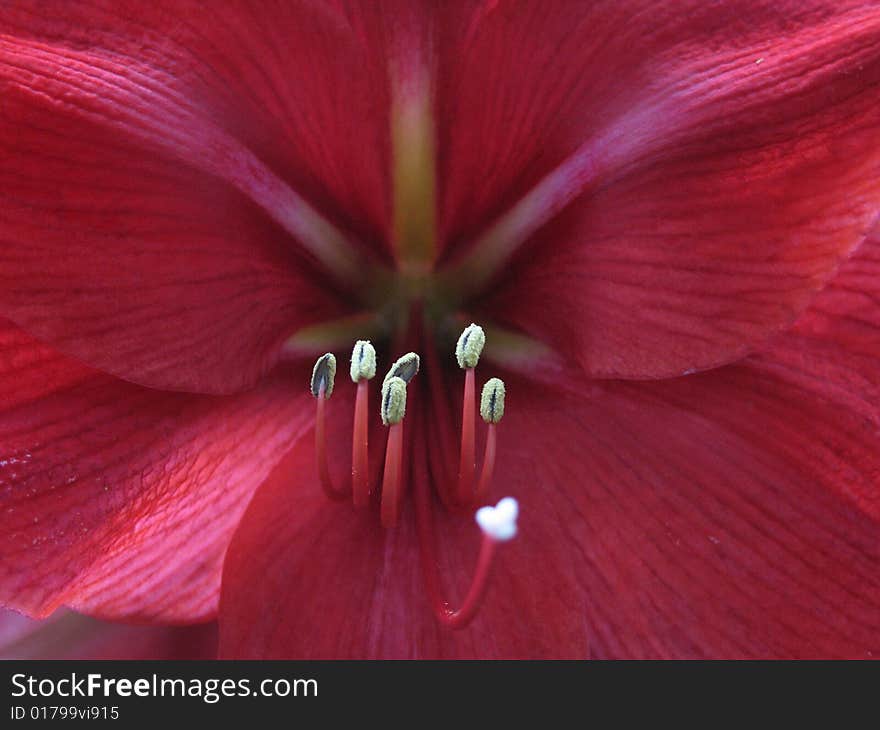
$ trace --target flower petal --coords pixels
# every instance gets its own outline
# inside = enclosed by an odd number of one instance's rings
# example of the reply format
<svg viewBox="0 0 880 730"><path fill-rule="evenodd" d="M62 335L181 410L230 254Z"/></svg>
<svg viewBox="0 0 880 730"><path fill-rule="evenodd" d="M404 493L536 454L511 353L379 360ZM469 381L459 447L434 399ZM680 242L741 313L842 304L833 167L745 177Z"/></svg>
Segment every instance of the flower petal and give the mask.
<svg viewBox="0 0 880 730"><path fill-rule="evenodd" d="M315 275L314 266L352 268L350 244L326 220L345 213L370 242L378 238L385 212L387 111L380 88L375 94L363 44L340 16L293 2L278 6L226 3L206 23L193 3L135 4L99 2L67 9L63 18L43 3L22 3L0 9L0 84L4 101L0 116L0 183L4 200L0 234L3 280L0 289L0 312L62 350L121 377L154 387L224 393L248 386L274 362L280 342L295 329L341 312L326 293L326 279Z"/></svg>
<svg viewBox="0 0 880 730"><path fill-rule="evenodd" d="M466 288L511 261L482 301L482 313L541 337L578 362L591 376L636 378L672 376L733 361L793 320L865 234L880 209L880 104L880 19L872 2L758 3L734 0L727 2L659 5L645 2L587 4L559 13L541 3L501 3L475 21L454 54L459 58L443 88L447 105L441 116L441 205L449 265L461 265L458 282ZM487 219L501 215L491 228L481 231Z"/></svg>
<svg viewBox="0 0 880 730"><path fill-rule="evenodd" d="M31 660L127 660L212 659L216 657L216 623L186 627L141 627L104 622L67 611L58 611L45 621L32 620L11 611L0 611L0 659Z"/></svg>
<svg viewBox="0 0 880 730"><path fill-rule="evenodd" d="M542 496L521 499L524 511L545 509L553 520L566 513L556 544L558 552L575 551L582 561L578 574L586 592L593 656L682 658L871 657L880 653L880 486L880 288L877 268L879 244L875 239L862 247L832 286L822 293L793 333L777 338L769 349L741 363L708 373L660 382L584 384L564 397L519 392L518 383L508 385L518 404L504 420L504 442L518 445L502 454L500 480L525 489L537 482Z"/></svg>
<svg viewBox="0 0 880 730"><path fill-rule="evenodd" d="M294 388L281 376L248 393L230 397L162 393L128 384L68 360L8 324L0 322L0 394L15 396L0 405L0 506L4 527L0 539L0 604L43 618L63 604L100 617L175 622L210 618L216 610L221 564L226 546L251 494L309 421L311 412L302 410L306 387ZM19 394L7 384L22 382ZM307 382L303 370L296 385Z"/></svg>
<svg viewBox="0 0 880 730"><path fill-rule="evenodd" d="M880 221L853 256L815 300L810 307L792 328L792 334L808 338L812 344L824 343L827 350L838 353L847 362L870 371L878 354L878 345L880 341Z"/></svg>
<svg viewBox="0 0 880 730"><path fill-rule="evenodd" d="M221 605L221 656L240 658L514 658L552 656L583 658L588 652L579 607L566 587L574 584L568 563L549 559L546 530L529 519L530 531L500 552L484 606L469 628L456 632L440 626L431 611L420 570L412 510L405 511L398 528L382 530L376 510L356 510L349 504L328 503L316 481L313 449L306 439L278 467L254 497L230 547L224 569ZM440 517L437 524L442 566L450 588L461 598L473 569L479 545L479 532L472 517ZM335 422L330 431L344 436L351 409L334 402ZM427 479L424 440L415 439L422 453L413 463L413 479ZM529 593L539 574L562 590L554 592ZM348 439L339 438L336 463L348 464ZM384 446L384 432L378 430L370 437Z"/></svg>

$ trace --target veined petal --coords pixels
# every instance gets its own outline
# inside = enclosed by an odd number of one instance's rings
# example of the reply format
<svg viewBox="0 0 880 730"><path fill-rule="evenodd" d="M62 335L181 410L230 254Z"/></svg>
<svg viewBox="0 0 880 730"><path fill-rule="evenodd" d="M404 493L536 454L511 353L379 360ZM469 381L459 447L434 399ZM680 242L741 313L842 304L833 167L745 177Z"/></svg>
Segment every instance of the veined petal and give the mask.
<svg viewBox="0 0 880 730"><path fill-rule="evenodd" d="M880 225L877 225L853 255L790 330L792 336L808 337L812 343L825 343L827 349L833 349L848 360L863 358L859 365L870 368L872 359L877 358L880 339Z"/></svg>
<svg viewBox="0 0 880 730"><path fill-rule="evenodd" d="M3 11L3 25L8 37L62 56L57 81L79 83L97 93L82 98L73 90L63 99L123 123L144 122L141 132L155 131L189 161L246 187L256 198L261 195L259 175L249 181L236 179L259 171L253 169L235 170L244 148L332 220L342 216L360 232L385 231L388 203L388 90L383 56L362 31L357 17L329 2L304 0L256 2L232 0L209 10L198 0L160 0L147 6L137 2L102 0L58 11L36 0L24 0ZM75 71L87 71L92 80L76 82ZM225 135L241 144L241 149L233 150ZM189 123L195 118L201 123L196 130ZM56 97L48 84L47 98ZM361 242L371 242L373 235L366 235Z"/></svg>
<svg viewBox="0 0 880 730"><path fill-rule="evenodd" d="M510 262L485 295L483 311L544 339L579 362L592 377L666 377L738 359L794 319L863 237L880 209L880 103L880 15L872 2L757 3L737 0L711 4L597 3L557 12L541 3L491 3L463 39L441 97L441 207L448 266L459 266L462 286L478 284Z"/></svg>
<svg viewBox="0 0 880 730"><path fill-rule="evenodd" d="M4 528L0 537L0 604L42 618L63 604L97 616L145 621L184 622L211 617L216 609L221 565L227 543L253 491L310 421L310 411L303 409L308 397L279 376L247 394L225 397L163 393L127 384L62 357L4 322L0 339L0 384L14 396L0 407L0 507ZM22 381L21 393L8 384Z"/></svg>
<svg viewBox="0 0 880 730"><path fill-rule="evenodd" d="M314 453L307 439L284 459L254 497L230 547L224 569L220 621L221 658L347 658L370 659L586 657L588 650L570 563L549 554L551 529L524 516L528 528L497 560L486 601L474 622L464 631L452 631L441 626L432 613L419 567L418 546L412 511L406 509L397 528L384 531L374 510L354 510L350 504L329 504L315 477ZM472 517L437 515L438 548L451 597L460 600L476 558L480 536ZM350 408L335 409L338 463L348 464L347 420L350 428ZM428 479L425 432L410 439L417 451L412 470L412 480ZM554 592L530 592L538 575L554 585ZM380 445L380 459L384 432L377 429Z"/></svg>
<svg viewBox="0 0 880 730"><path fill-rule="evenodd" d="M112 151L83 134L75 146L63 136L41 136L31 149L19 145L18 153L32 160L62 145L68 158L76 145L84 166L99 158L105 166L85 181L76 165L46 160L2 194L5 206L0 214L0 311L36 336L86 363L130 381L163 389L215 393L241 391L274 366L284 340L296 329L345 311L287 250L281 234L241 199L210 181L149 159L124 146ZM65 134L78 128L67 125Z"/></svg>
<svg viewBox="0 0 880 730"><path fill-rule="evenodd" d="M530 446L500 462L499 479L538 486L520 500L525 511L546 509L543 520L566 516L553 552L575 551L581 559L580 580L585 591L592 652L597 657L727 658L816 657L870 658L880 653L880 485L880 291L876 269L880 244L874 239L863 245L830 287L823 291L792 332L777 338L768 349L738 364L707 373L654 383L594 383L566 396L519 394L527 399L505 419L505 437ZM530 466L529 455L542 454L539 466ZM566 447L577 442L577 454Z"/></svg>
<svg viewBox="0 0 880 730"><path fill-rule="evenodd" d="M3 212L0 216L0 236L3 276L0 312L66 352L121 377L154 387L224 393L248 386L273 363L281 340L293 331L340 310L321 291L327 272L354 271L352 242L329 222L345 210L368 241L376 240L386 211L385 106L368 73L363 43L341 15L314 5L225 3L204 23L195 2L150 5L101 2L64 9L63 18L43 4L24 2L1 10L0 61Z"/></svg>

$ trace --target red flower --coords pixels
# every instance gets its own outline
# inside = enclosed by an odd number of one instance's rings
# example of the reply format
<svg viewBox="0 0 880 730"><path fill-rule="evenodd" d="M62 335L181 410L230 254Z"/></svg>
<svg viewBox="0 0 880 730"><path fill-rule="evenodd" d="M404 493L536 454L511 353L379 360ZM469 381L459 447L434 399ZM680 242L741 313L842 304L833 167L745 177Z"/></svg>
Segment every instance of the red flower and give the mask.
<svg viewBox="0 0 880 730"><path fill-rule="evenodd" d="M0 11L0 345L0 602L38 617L66 605L102 618L183 623L219 615L221 656L484 657L867 656L880 649L880 369L880 242L864 239L880 208L880 12L869 2L529 2L384 3L247 2L96 2L86 4L10 2ZM426 595L412 500L405 494L396 528L382 529L378 512L326 500L316 474L307 357L372 337L383 369L406 348L421 352L423 370L410 385L402 486L445 498L459 459L453 419L463 378L450 353L462 325L474 320L486 327L486 373L505 377L510 400L499 433L492 497L513 494L522 504L521 534L502 551L482 609L468 628L456 632L436 621ZM480 539L470 510L446 509L431 501L445 590L465 591ZM327 450L334 479L349 467L353 386L339 382L328 408ZM371 466L378 470L384 436L373 413Z"/></svg>

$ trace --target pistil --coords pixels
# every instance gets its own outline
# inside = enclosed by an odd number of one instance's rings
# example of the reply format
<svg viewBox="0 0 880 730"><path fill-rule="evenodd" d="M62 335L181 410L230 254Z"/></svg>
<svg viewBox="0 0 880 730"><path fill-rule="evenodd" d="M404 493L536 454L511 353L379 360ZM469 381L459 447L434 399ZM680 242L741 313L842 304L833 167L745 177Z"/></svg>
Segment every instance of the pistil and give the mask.
<svg viewBox="0 0 880 730"><path fill-rule="evenodd" d="M488 584L498 544L515 537L518 506L513 498L505 498L494 508L485 506L476 512L476 521L484 533L474 573L464 599L459 608L454 608L444 595L435 549L435 542L430 495L427 479L421 479L415 492L417 529L422 570L431 606L437 620L450 629L463 629L472 621L481 606Z"/></svg>

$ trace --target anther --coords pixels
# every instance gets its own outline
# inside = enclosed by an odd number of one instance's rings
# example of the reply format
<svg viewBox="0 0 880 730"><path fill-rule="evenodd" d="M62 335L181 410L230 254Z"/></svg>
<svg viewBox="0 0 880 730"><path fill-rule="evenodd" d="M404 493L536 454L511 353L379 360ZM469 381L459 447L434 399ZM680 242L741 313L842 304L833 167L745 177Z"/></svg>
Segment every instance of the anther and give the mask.
<svg viewBox="0 0 880 730"><path fill-rule="evenodd" d="M317 360L313 368L310 387L312 395L318 398L329 398L332 394L334 386L336 370L336 357L331 353L326 353Z"/></svg>
<svg viewBox="0 0 880 730"><path fill-rule="evenodd" d="M406 410L406 382L400 377L392 376L383 383L382 394L381 416L384 425L388 426L398 424L402 421Z"/></svg>
<svg viewBox="0 0 880 730"><path fill-rule="evenodd" d="M376 354L375 349L369 341L363 340L358 340L353 349L351 358L350 375L353 382L358 383L363 380L370 380L375 376L376 370Z"/></svg>
<svg viewBox="0 0 880 730"><path fill-rule="evenodd" d="M460 368L465 369L476 367L485 344L485 334L482 328L478 325L472 323L463 331L457 342L455 354Z"/></svg>
<svg viewBox="0 0 880 730"><path fill-rule="evenodd" d="M418 373L420 365L420 358L415 352L409 352L398 359L391 367L385 377L384 381L386 382L393 377L401 378L407 385L414 377ZM384 382L383 383L383 391L384 389Z"/></svg>
<svg viewBox="0 0 880 730"><path fill-rule="evenodd" d="M505 396L505 386L503 381L498 378L492 378L487 381L483 387L481 396L480 411L481 416L487 424L495 424L499 423L504 414Z"/></svg>

